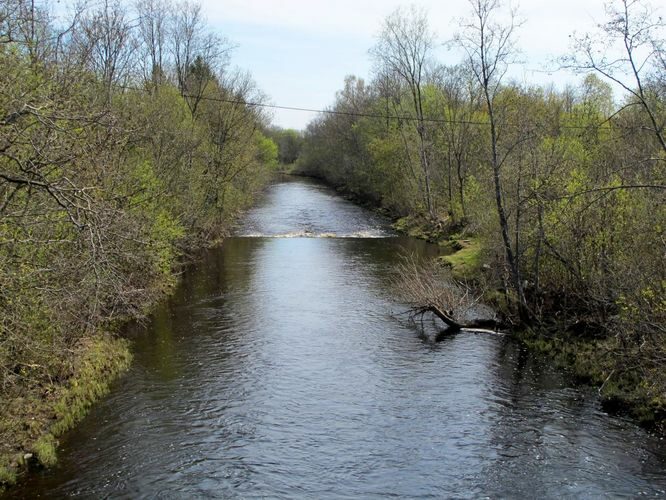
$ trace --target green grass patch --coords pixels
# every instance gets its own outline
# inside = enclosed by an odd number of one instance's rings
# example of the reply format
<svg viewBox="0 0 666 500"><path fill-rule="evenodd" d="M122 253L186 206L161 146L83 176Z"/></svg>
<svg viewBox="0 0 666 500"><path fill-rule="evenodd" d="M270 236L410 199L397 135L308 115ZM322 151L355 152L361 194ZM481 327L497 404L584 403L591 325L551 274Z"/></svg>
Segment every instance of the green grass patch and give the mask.
<svg viewBox="0 0 666 500"><path fill-rule="evenodd" d="M57 449L58 443L55 437L51 433L47 433L38 439L33 446L33 451L36 457L43 466L50 467L57 463Z"/></svg>
<svg viewBox="0 0 666 500"><path fill-rule="evenodd" d="M128 368L131 361L131 356L127 340L108 337L88 340L82 350L80 360L77 364L77 370L58 399L54 406L56 421L51 427L51 432L56 438L70 429L86 415L93 403L108 393L110 384L120 373Z"/></svg>
<svg viewBox="0 0 666 500"><path fill-rule="evenodd" d="M466 239L462 240L455 240L452 248L457 249L454 253L439 258L443 263L450 266L454 278L461 280L474 278L480 270L482 262L481 260L482 246L480 242L476 239Z"/></svg>
<svg viewBox="0 0 666 500"><path fill-rule="evenodd" d="M88 412L92 404L108 393L111 383L130 366L131 358L128 341L103 334L97 337L81 340L68 362L75 368L66 379L46 387L34 386L24 394L8 401L7 411L0 417L0 438L5 444L0 450L0 490L16 482L17 473L35 461L45 467L52 467L57 461L58 437L78 423Z"/></svg>
<svg viewBox="0 0 666 500"><path fill-rule="evenodd" d="M3 490L3 485L11 485L15 484L17 477L15 469L10 467L9 465L0 466L0 494Z"/></svg>

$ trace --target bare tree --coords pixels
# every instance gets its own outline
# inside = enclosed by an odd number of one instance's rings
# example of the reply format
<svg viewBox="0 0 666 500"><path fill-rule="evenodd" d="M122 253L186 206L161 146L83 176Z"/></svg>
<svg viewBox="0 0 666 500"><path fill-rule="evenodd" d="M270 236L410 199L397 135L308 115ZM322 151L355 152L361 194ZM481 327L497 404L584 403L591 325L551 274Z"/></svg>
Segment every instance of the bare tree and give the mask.
<svg viewBox="0 0 666 500"><path fill-rule="evenodd" d="M620 86L634 99L633 104L639 105L647 115L651 129L664 152L666 152L665 122L663 114L659 114L658 105L660 100L655 98L655 91L649 86L650 71L654 72L652 76L664 77L666 65L666 49L663 43L666 27L662 17L644 0L619 0L606 3L607 23L599 25L598 33L574 37L574 54L563 59L565 66L581 71L593 71Z"/></svg>
<svg viewBox="0 0 666 500"><path fill-rule="evenodd" d="M494 184L495 198L506 262L508 267L512 286L517 296L520 316L527 321L530 316L524 291L517 252L513 248L509 233L509 225L506 211L501 172L503 165L513 148L509 147L500 148L500 135L497 98L504 77L510 65L515 59L517 52L515 45L515 33L519 24L514 10L510 11L508 21L503 25L494 20L502 13L503 7L501 0L470 0L471 10L471 18L462 24L462 31L456 35L455 41L466 51L469 66L481 88L489 120L490 158Z"/></svg>
<svg viewBox="0 0 666 500"><path fill-rule="evenodd" d="M163 83L165 69L166 47L168 32L168 20L171 13L172 7L168 0L137 0L136 7L139 17L138 26L140 39L145 58L144 73L144 80L150 81L156 86Z"/></svg>
<svg viewBox="0 0 666 500"><path fill-rule="evenodd" d="M491 329L495 331L506 326L495 314L491 316L487 314L470 314L473 310L481 313L484 308L480 304L481 294L476 294L466 285L453 280L449 271L433 261L426 263L420 263L412 256L404 259L397 269L397 274L393 280L393 285L399 297L411 307L410 312L412 319L429 311L443 321L447 328L446 333L456 332L465 329ZM469 316L478 316L472 320Z"/></svg>
<svg viewBox="0 0 666 500"><path fill-rule="evenodd" d="M99 75L107 91L107 97L110 96L112 86L121 82L126 79L129 73L136 45L133 35L134 26L127 16L125 7L117 0L104 0L99 9L83 17L79 26L74 32L74 43L77 51L83 63L87 65Z"/></svg>
<svg viewBox="0 0 666 500"><path fill-rule="evenodd" d="M39 64L52 60L61 39L71 28L71 26L60 31L56 30L53 24L48 4L40 5L33 0L0 0L0 45L9 43L13 43L20 51L28 56L32 64ZM76 20L76 13L73 18Z"/></svg>
<svg viewBox="0 0 666 500"><path fill-rule="evenodd" d="M192 114L196 112L198 106L208 85L227 62L228 57L232 47L227 40L212 33L207 33L204 19L201 10L201 4L186 1L177 5L171 20L171 34L172 42L171 49L178 87L182 95L186 98Z"/></svg>
<svg viewBox="0 0 666 500"><path fill-rule="evenodd" d="M11 0L0 0L0 43L10 43L22 40L21 33L24 32L23 24L32 24L34 17L30 15L30 5L23 1Z"/></svg>
<svg viewBox="0 0 666 500"><path fill-rule="evenodd" d="M429 214L434 218L436 214L432 193L431 178L431 166L428 131L426 125L424 107L424 87L426 83L427 67L434 44L435 36L430 30L425 12L413 6L406 12L402 9L397 9L386 19L377 44L370 51L379 66L379 72L398 79L407 87L412 101L419 144L419 162L424 178L425 187L424 200Z"/></svg>
<svg viewBox="0 0 666 500"><path fill-rule="evenodd" d="M478 86L474 84L473 77L465 66L460 65L451 67L440 66L436 74L436 85L440 88L445 100L442 112L444 119L439 125L446 147L446 154L448 193L449 204L451 209L454 205L454 185L453 174L455 170L461 214L462 218L466 218L466 212L464 191L470 153L474 145L475 132L471 123L473 113L479 103L479 97Z"/></svg>

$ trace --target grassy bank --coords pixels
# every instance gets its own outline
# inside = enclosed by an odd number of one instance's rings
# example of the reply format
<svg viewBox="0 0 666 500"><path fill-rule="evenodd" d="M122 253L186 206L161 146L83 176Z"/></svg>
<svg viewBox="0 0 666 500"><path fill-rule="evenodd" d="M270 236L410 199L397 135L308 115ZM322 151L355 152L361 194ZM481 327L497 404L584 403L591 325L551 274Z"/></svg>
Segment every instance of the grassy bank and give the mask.
<svg viewBox="0 0 666 500"><path fill-rule="evenodd" d="M451 268L452 277L461 281L475 281L482 277L483 262L482 253L483 248L480 240L476 236L463 234L455 227L448 225L444 222L433 222L423 217L413 216L406 216L398 219L393 223L392 227L401 233L433 243L438 245L444 254L437 260L443 265Z"/></svg>
<svg viewBox="0 0 666 500"><path fill-rule="evenodd" d="M51 466L56 463L58 438L80 421L88 412L92 404L108 393L111 383L130 365L131 357L128 342L109 334L101 334L95 337L81 339L73 350L68 353L66 363L69 367L69 372L63 379L29 387L4 402L3 414L0 420L0 489L15 482L19 473L32 466Z"/></svg>
<svg viewBox="0 0 666 500"><path fill-rule="evenodd" d="M117 5L90 5L70 20L54 18L43 5L24 10L11 3L0 5L0 215L0 484L10 484L27 465L49 466L55 462L58 437L82 418L92 403L108 391L109 384L129 365L128 344L112 336L125 321L143 316L171 290L181 261L226 236L237 215L250 205L277 165L277 145L263 133L270 122L258 107L241 103L254 101L258 91L248 79L227 75L227 61L194 59L176 71L176 61L167 57L159 68L138 54L148 54L139 23L126 23L130 19L176 19L189 4L159 4L150 15ZM124 69L111 78L93 58L103 51L99 36L85 41L86 49L68 33L94 33L110 18L124 27L123 44L114 51ZM207 40L210 30L203 21L188 36ZM141 77L140 67L156 69ZM189 74L191 78L175 78L175 74Z"/></svg>

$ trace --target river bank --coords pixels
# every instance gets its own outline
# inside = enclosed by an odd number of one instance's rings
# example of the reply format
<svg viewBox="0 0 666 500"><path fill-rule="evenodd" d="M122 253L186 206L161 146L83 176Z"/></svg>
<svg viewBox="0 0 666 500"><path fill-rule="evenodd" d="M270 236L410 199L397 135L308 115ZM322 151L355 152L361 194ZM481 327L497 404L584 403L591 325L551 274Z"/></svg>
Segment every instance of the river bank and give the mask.
<svg viewBox="0 0 666 500"><path fill-rule="evenodd" d="M130 370L75 428L60 439L59 462L52 470L38 471L8 494L13 499L83 497L247 497L380 498L388 495L452 497L479 496L503 497L622 496L653 495L664 489L664 444L626 419L602 413L594 388L572 385L570 377L507 336L467 333L432 341L442 324L427 318L421 326L398 315L407 307L396 292L392 275L406 254L424 261L437 257L437 246L394 233L387 220L344 200L319 183L289 179L272 186L222 246L211 250L185 272L170 299L162 302L144 326L128 332L134 357Z"/></svg>
<svg viewBox="0 0 666 500"><path fill-rule="evenodd" d="M15 483L18 475L32 467L51 467L57 462L58 438L77 424L88 412L92 405L109 392L111 384L129 367L132 357L128 342L108 333L95 337L82 338L69 355L68 364L72 367L67 379L53 382L47 386L35 386L22 391L21 395L3 402L3 415L0 421L0 434L2 445L0 449L0 490Z"/></svg>
<svg viewBox="0 0 666 500"><path fill-rule="evenodd" d="M87 415L95 403L108 394L115 381L129 369L132 361L131 342L122 336L123 328L130 323L142 320L177 287L180 270L188 265L181 254L173 253L170 275L164 275L162 280L153 284L142 296L145 300L132 306L136 314L108 322L95 332L77 336L75 344L69 348L53 347L52 355L59 357L60 370L57 375L39 379L16 387L13 393L5 394L3 413L0 417L0 492L16 483L21 476L31 470L53 467L57 463L59 438L72 429ZM39 370L39 365L17 366L17 371Z"/></svg>
<svg viewBox="0 0 666 500"><path fill-rule="evenodd" d="M629 352L620 339L602 325L570 321L557 306L557 300L552 300L547 312L549 320L532 325L517 324L510 334L538 356L546 358L560 369L572 374L577 382L597 389L604 410L614 414L628 415L649 431L666 437L666 388L663 384L663 366L649 365L640 349ZM489 271L492 263L480 238L474 235L465 233L462 227L442 221L435 221L423 215L404 215L385 209L376 201L350 191L343 186L332 186L345 198L391 219L393 228L400 233L438 245L444 254L436 259L439 264L450 269L452 278L477 288L483 295L484 301L505 317L511 317L511 301L496 278ZM326 179L317 179L325 183Z"/></svg>
<svg viewBox="0 0 666 500"><path fill-rule="evenodd" d="M0 422L0 493L6 489L11 489L22 476L31 471L54 467L57 463L60 438L73 429L87 416L96 403L107 395L117 380L130 368L133 358L131 341L122 333L131 324L144 322L160 304L169 298L179 286L181 276L198 261L205 252L223 243L223 236L218 236L207 243L197 236L187 245L181 240L179 252L174 248L164 266L170 269L170 273L161 273L158 278L141 291L140 300L127 306L132 313L102 322L95 331L82 335L74 335L75 343L70 346L53 346L51 355L58 358L57 375L33 376L33 382L26 376L24 384L17 384L13 392L5 394ZM43 367L36 364L26 365L18 363L15 369L17 375L30 375ZM248 207L241 208L226 229L221 229L217 235L228 234L237 219Z"/></svg>
<svg viewBox="0 0 666 500"><path fill-rule="evenodd" d="M573 374L577 382L597 387L603 408L611 413L628 415L648 430L666 436L666 392L655 391L654 385L662 376L663 366L645 366L640 352L626 352L618 339L601 325L570 324L564 319L560 321L554 320L537 325L517 325L511 335L528 347L531 351L547 358L561 369ZM490 265L483 260L483 245L476 237L460 238L458 234L449 232L423 218L409 216L398 219L392 226L397 230L414 237L421 238L452 250L451 254L438 258L439 262L450 269L454 279L482 286L484 299L502 314L509 315L509 300L499 287L489 287L485 271ZM560 311L555 306L550 312L551 318L557 318Z"/></svg>
<svg viewBox="0 0 666 500"><path fill-rule="evenodd" d="M147 316L156 303L173 291L182 260L224 237L235 216L252 204L254 195L264 187L277 163L277 145L264 134L270 119L246 102L258 88L240 83L241 79L220 77L229 60L208 61L200 89L208 98L193 105L183 80L167 77L176 67L167 57L156 74L139 76L142 58L133 56L146 49L139 24L125 25L114 58L126 61L112 79L93 61L97 39L76 58L68 51L79 43L58 36L34 37L35 33L61 33L85 30L86 19L108 19L110 5L88 7L86 15L50 16L47 4L24 10L19 4L0 5L0 89L0 372L0 486L14 482L19 471L53 465L60 436L83 416L130 363L128 345L117 336L122 323ZM216 38L203 17L189 33L192 39ZM160 3L150 15L176 19L181 9ZM148 18L117 3L113 16ZM32 36L22 36L20 26L31 26ZM222 97L234 94L241 102L228 102ZM116 84L132 80L131 87Z"/></svg>
<svg viewBox="0 0 666 500"><path fill-rule="evenodd" d="M523 343L534 352L546 358L560 368L572 374L579 383L591 385L597 389L603 409L612 414L627 415L649 431L666 437L666 394L659 395L654 389L654 384L658 384L663 366L641 366L640 353L630 353L620 352L622 347L616 337L606 335L600 338L587 338L583 335L569 332L562 333L551 328L536 329L518 329L513 336ZM621 361L631 369L618 370Z"/></svg>

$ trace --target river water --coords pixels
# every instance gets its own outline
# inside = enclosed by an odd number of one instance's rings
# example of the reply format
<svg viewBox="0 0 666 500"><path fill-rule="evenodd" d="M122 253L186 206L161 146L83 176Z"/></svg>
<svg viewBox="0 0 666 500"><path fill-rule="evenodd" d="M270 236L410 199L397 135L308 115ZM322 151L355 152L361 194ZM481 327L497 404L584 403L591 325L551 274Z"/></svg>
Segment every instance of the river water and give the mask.
<svg viewBox="0 0 666 500"><path fill-rule="evenodd" d="M188 272L174 297L158 309L148 326L128 333L134 342L135 361L131 369L76 430L62 440L58 467L32 475L27 483L9 492L17 498L78 496L84 498L221 498L526 497L530 498L663 496L666 489L666 445L626 420L603 413L594 389L574 388L563 374L532 358L507 337L463 332L436 344L398 313L405 310L390 282L391 269L405 253L426 256L438 251L422 242L393 235L383 219L340 198L322 186L303 180L282 180L271 187L261 203L247 215L241 229ZM431 335L438 326L427 321L424 327Z"/></svg>

